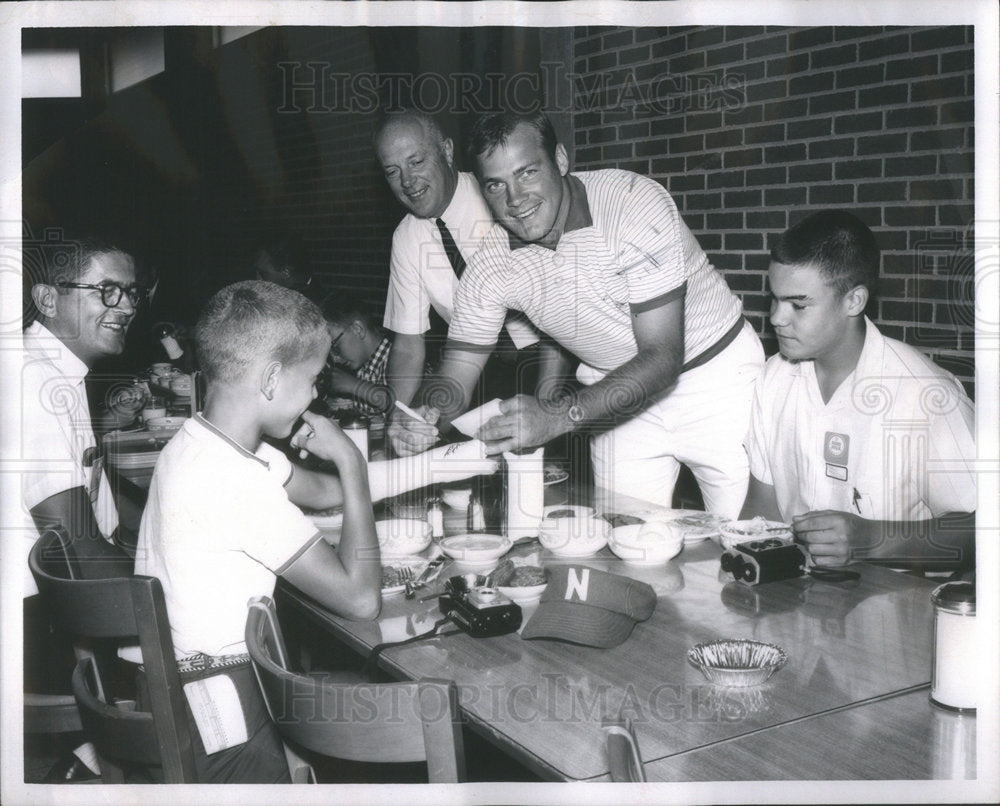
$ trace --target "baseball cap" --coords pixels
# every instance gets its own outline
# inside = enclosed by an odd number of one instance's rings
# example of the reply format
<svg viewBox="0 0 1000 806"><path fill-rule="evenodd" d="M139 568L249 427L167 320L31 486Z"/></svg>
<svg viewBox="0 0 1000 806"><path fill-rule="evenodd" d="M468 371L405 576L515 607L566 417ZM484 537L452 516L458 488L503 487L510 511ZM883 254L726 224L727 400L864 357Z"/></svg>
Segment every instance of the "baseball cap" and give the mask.
<svg viewBox="0 0 1000 806"><path fill-rule="evenodd" d="M648 619L655 608L657 597L652 587L644 582L586 567L569 565L549 568L549 580L538 607L520 634L524 639L549 638L602 648L616 647L627 639L636 623Z"/></svg>

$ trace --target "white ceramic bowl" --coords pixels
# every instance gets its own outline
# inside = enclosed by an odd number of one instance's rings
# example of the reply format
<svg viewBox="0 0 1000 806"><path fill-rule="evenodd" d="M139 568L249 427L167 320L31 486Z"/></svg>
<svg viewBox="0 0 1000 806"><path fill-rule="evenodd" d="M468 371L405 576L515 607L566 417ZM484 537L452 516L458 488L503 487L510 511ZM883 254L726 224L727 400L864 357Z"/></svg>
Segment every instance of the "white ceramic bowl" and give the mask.
<svg viewBox="0 0 1000 806"><path fill-rule="evenodd" d="M543 522L545 519L580 518L592 518L596 516L596 511L593 507L585 506L562 504L564 505L552 505L544 507L543 512Z"/></svg>
<svg viewBox="0 0 1000 806"><path fill-rule="evenodd" d="M518 587L498 586L498 590L519 605L533 604L539 602L542 594L547 587L547 583L541 585L522 587Z"/></svg>
<svg viewBox="0 0 1000 806"><path fill-rule="evenodd" d="M499 535L479 533L450 536L440 541L440 546L444 553L461 565L470 568L480 567L485 568L493 564L512 547L511 541L505 537Z"/></svg>
<svg viewBox="0 0 1000 806"><path fill-rule="evenodd" d="M390 519L376 522L376 529L381 553L383 557L396 557L414 555L427 548L431 541L431 527L426 521L415 519Z"/></svg>
<svg viewBox="0 0 1000 806"><path fill-rule="evenodd" d="M444 504L453 509L460 511L465 511L468 507L469 502L471 498L471 488L450 488L446 487L441 489L441 497Z"/></svg>
<svg viewBox="0 0 1000 806"><path fill-rule="evenodd" d="M529 604L538 602L547 585L548 576L548 572L543 569L539 569L542 570L546 581L535 585L507 585L497 584L497 589L502 593L518 604ZM515 567L513 573L517 573L518 567ZM530 568L538 569L537 565Z"/></svg>
<svg viewBox="0 0 1000 806"><path fill-rule="evenodd" d="M639 565L649 565L665 563L680 553L684 543L684 534L681 527L669 522L650 521L645 523L620 526L612 530L608 544L613 553L626 562Z"/></svg>
<svg viewBox="0 0 1000 806"><path fill-rule="evenodd" d="M736 520L723 523L720 528L718 541L724 550L728 550L740 543L769 538L792 539L793 535L790 525L780 522L770 521L760 517L756 517L750 520Z"/></svg>
<svg viewBox="0 0 1000 806"><path fill-rule="evenodd" d="M542 546L557 556L573 558L590 556L601 550L607 544L611 530L610 525L605 519L592 516L561 517L544 517L539 528L539 540ZM556 513L560 509L588 509L590 508L555 507Z"/></svg>

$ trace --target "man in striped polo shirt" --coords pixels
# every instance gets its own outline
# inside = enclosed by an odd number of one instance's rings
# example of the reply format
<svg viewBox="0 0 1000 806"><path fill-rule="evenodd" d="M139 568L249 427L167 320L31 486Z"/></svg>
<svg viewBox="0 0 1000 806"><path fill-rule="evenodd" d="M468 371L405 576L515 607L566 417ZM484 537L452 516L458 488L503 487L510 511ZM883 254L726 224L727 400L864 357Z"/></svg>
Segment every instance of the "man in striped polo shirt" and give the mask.
<svg viewBox="0 0 1000 806"><path fill-rule="evenodd" d="M425 385L420 402L439 409L443 423L462 412L509 309L523 312L537 328L579 360L576 377L585 386L577 392L510 398L479 434L494 452L541 445L566 432L585 429L592 434L592 458L596 485L655 502L670 502L681 462L692 468L710 512L737 517L747 489L748 463L742 443L747 429L753 382L763 366L763 352L756 334L742 316L741 304L709 262L666 191L653 180L620 169L569 174L567 153L544 114L499 113L481 117L471 132L469 151L483 194L498 224L487 234L458 287L445 357L438 377ZM410 420L390 432L397 451L425 449L436 437L436 430ZM566 370L551 359L543 374Z"/></svg>

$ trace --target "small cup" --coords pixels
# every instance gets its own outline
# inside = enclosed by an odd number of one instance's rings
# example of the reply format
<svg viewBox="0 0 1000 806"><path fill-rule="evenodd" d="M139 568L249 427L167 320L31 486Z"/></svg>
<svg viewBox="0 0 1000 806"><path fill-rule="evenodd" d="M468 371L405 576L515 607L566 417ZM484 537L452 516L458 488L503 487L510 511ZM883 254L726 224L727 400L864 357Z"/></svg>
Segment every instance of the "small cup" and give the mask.
<svg viewBox="0 0 1000 806"><path fill-rule="evenodd" d="M165 417L167 412L165 399L161 397L152 396L142 410L142 418L144 422L148 422L151 418Z"/></svg>

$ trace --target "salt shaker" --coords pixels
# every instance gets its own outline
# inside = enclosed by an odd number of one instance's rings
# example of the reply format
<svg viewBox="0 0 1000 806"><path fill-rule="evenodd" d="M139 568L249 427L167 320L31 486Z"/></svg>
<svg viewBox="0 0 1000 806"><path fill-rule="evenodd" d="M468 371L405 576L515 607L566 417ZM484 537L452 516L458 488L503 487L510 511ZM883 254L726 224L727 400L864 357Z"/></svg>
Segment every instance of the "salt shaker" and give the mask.
<svg viewBox="0 0 1000 806"><path fill-rule="evenodd" d="M344 417L340 419L339 424L345 434L357 447L366 461L369 459L369 433L368 431L369 423L368 419L360 415L352 414Z"/></svg>
<svg viewBox="0 0 1000 806"><path fill-rule="evenodd" d="M474 483L471 493L467 511L467 532L472 533L479 533L485 531L485 516L481 499L481 493Z"/></svg>
<svg viewBox="0 0 1000 806"><path fill-rule="evenodd" d="M444 530L443 511L441 498L434 497L429 500L427 515L428 522L431 527L432 538L439 539L444 537Z"/></svg>
<svg viewBox="0 0 1000 806"><path fill-rule="evenodd" d="M969 673L969 664L976 654L975 586L970 582L954 582L941 585L934 589L931 596L934 607L934 650L930 699L933 704L954 711L965 713L974 713L976 708L976 688L977 676Z"/></svg>

